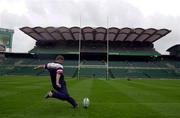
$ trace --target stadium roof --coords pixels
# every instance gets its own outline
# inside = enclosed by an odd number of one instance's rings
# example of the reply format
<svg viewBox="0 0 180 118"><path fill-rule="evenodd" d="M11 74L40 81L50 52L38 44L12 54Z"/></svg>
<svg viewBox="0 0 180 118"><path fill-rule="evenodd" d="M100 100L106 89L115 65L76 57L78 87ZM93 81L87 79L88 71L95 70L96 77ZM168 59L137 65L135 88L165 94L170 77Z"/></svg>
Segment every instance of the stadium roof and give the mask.
<svg viewBox="0 0 180 118"><path fill-rule="evenodd" d="M80 35L79 35L81 32L82 36L81 40L89 40L102 41L106 41L107 39L107 33L108 35L108 40L111 41L129 41L134 42L132 41L143 42L148 42L152 43L166 35L171 32L170 30L166 29L157 29L151 28L147 29L139 28L127 28L129 27L121 28L111 27L107 29L108 28L100 27L95 28L91 27L86 27L82 28L78 27L70 27L72 28L64 27L45 27L47 28L39 27L33 27L35 28L28 27L24 27L19 29L34 39L38 41L51 41L70 40L79 40Z"/></svg>
<svg viewBox="0 0 180 118"><path fill-rule="evenodd" d="M175 45L171 47L168 49L167 50L168 52L175 51L180 51L180 44L176 44L178 45Z"/></svg>

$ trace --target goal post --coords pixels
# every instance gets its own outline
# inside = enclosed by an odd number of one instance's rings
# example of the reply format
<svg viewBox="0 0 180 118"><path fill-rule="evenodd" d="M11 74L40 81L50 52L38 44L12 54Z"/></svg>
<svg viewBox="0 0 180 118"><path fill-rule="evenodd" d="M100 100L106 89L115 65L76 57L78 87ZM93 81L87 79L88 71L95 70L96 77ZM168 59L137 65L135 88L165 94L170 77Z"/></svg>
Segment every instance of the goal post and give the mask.
<svg viewBox="0 0 180 118"><path fill-rule="evenodd" d="M89 68L100 69L104 69L104 75L103 77L107 80L109 80L109 18L107 15L106 29L106 33L103 35L105 35L104 39L106 40L104 44L106 44L103 46L106 46L106 50L104 50L103 55L104 65L87 65L81 62L81 60L85 59L83 57L84 53L81 53L82 49L80 48L83 48L84 44L83 46L82 37L84 40L84 36L81 35L83 35L82 32L83 34L82 29L82 18L80 14L79 23L79 29L80 27L79 31L78 46L79 44L78 49L78 60L77 73L77 77L78 81L81 77L79 76L83 75L81 73L81 67L83 72L84 72L84 69ZM93 53L95 53L94 51Z"/></svg>
<svg viewBox="0 0 180 118"><path fill-rule="evenodd" d="M106 39L107 43L106 41L107 46L106 44L107 50L106 51L107 55L106 59L107 57L106 64L106 80L109 80L109 18L107 15L107 32Z"/></svg>
<svg viewBox="0 0 180 118"><path fill-rule="evenodd" d="M81 63L81 40L82 36L81 23L81 16L80 14L79 23L80 27L79 36L79 45L78 43L79 47L78 45L79 49L78 50L79 52L78 55L79 53L78 58L78 68L77 79L79 80L80 79L80 75Z"/></svg>

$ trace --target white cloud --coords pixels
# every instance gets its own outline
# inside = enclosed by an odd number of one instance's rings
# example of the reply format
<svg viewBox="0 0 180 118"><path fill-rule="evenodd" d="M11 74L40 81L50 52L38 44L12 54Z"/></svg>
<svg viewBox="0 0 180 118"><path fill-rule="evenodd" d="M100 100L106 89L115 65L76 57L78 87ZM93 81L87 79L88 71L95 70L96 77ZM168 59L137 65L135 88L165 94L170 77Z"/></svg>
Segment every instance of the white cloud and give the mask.
<svg viewBox="0 0 180 118"><path fill-rule="evenodd" d="M25 4L25 1L23 0L9 0L11 1L7 0L0 0L0 12L4 11L5 10L9 12L9 13L13 13L17 15L21 15L27 12Z"/></svg>
<svg viewBox="0 0 180 118"><path fill-rule="evenodd" d="M29 37L30 36L24 35L24 33L19 30L17 26L15 29L16 33L15 31L14 36L15 41L14 39L12 48L13 52L27 52L34 47L35 43L36 42Z"/></svg>
<svg viewBox="0 0 180 118"><path fill-rule="evenodd" d="M155 13L160 13L166 15L171 15L175 16L180 15L180 6L179 8L180 1L178 0L125 0L128 2L132 4L141 10L142 13L147 16Z"/></svg>

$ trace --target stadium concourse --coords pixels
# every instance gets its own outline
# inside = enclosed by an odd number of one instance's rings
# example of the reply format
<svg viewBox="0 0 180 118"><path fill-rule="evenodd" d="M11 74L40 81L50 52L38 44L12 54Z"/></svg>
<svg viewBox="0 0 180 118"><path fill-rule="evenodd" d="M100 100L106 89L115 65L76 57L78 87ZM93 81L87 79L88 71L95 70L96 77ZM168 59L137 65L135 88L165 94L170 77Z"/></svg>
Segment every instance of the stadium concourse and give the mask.
<svg viewBox="0 0 180 118"><path fill-rule="evenodd" d="M34 48L27 53L15 53L1 52L1 58L0 75L45 75L49 74L45 71L34 71L33 68L35 65L42 64L53 61L53 59L58 55L63 55L65 58L65 75L75 78L76 77L89 77L94 78L98 77L103 78L167 78L171 79L180 77L180 65L179 56L176 56L176 53L171 53L174 55L162 55L155 50L153 43L166 35L172 31L165 29L157 29L151 28L147 29L139 28L121 28L112 27L108 28L100 27L97 28L87 27L82 28L78 27L73 27L69 28L65 27L46 27L48 28L36 27L32 28L28 27L24 27L19 29L31 37L36 40L36 44Z"/></svg>

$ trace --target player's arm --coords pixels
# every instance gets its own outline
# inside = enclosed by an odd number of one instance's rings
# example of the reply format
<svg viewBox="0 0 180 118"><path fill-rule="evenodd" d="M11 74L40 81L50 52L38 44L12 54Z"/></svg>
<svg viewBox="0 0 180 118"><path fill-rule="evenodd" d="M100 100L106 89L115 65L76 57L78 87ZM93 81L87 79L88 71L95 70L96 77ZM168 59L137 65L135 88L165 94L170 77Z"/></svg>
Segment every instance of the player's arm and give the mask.
<svg viewBox="0 0 180 118"><path fill-rule="evenodd" d="M56 75L56 84L60 89L61 87L61 86L59 82L60 82L61 75L62 74L58 73Z"/></svg>
<svg viewBox="0 0 180 118"><path fill-rule="evenodd" d="M39 65L33 68L36 70L39 69L45 69L45 65Z"/></svg>
<svg viewBox="0 0 180 118"><path fill-rule="evenodd" d="M61 87L60 83L61 75L62 73L63 75L63 70L62 69L58 69L56 73L56 84L60 89Z"/></svg>

